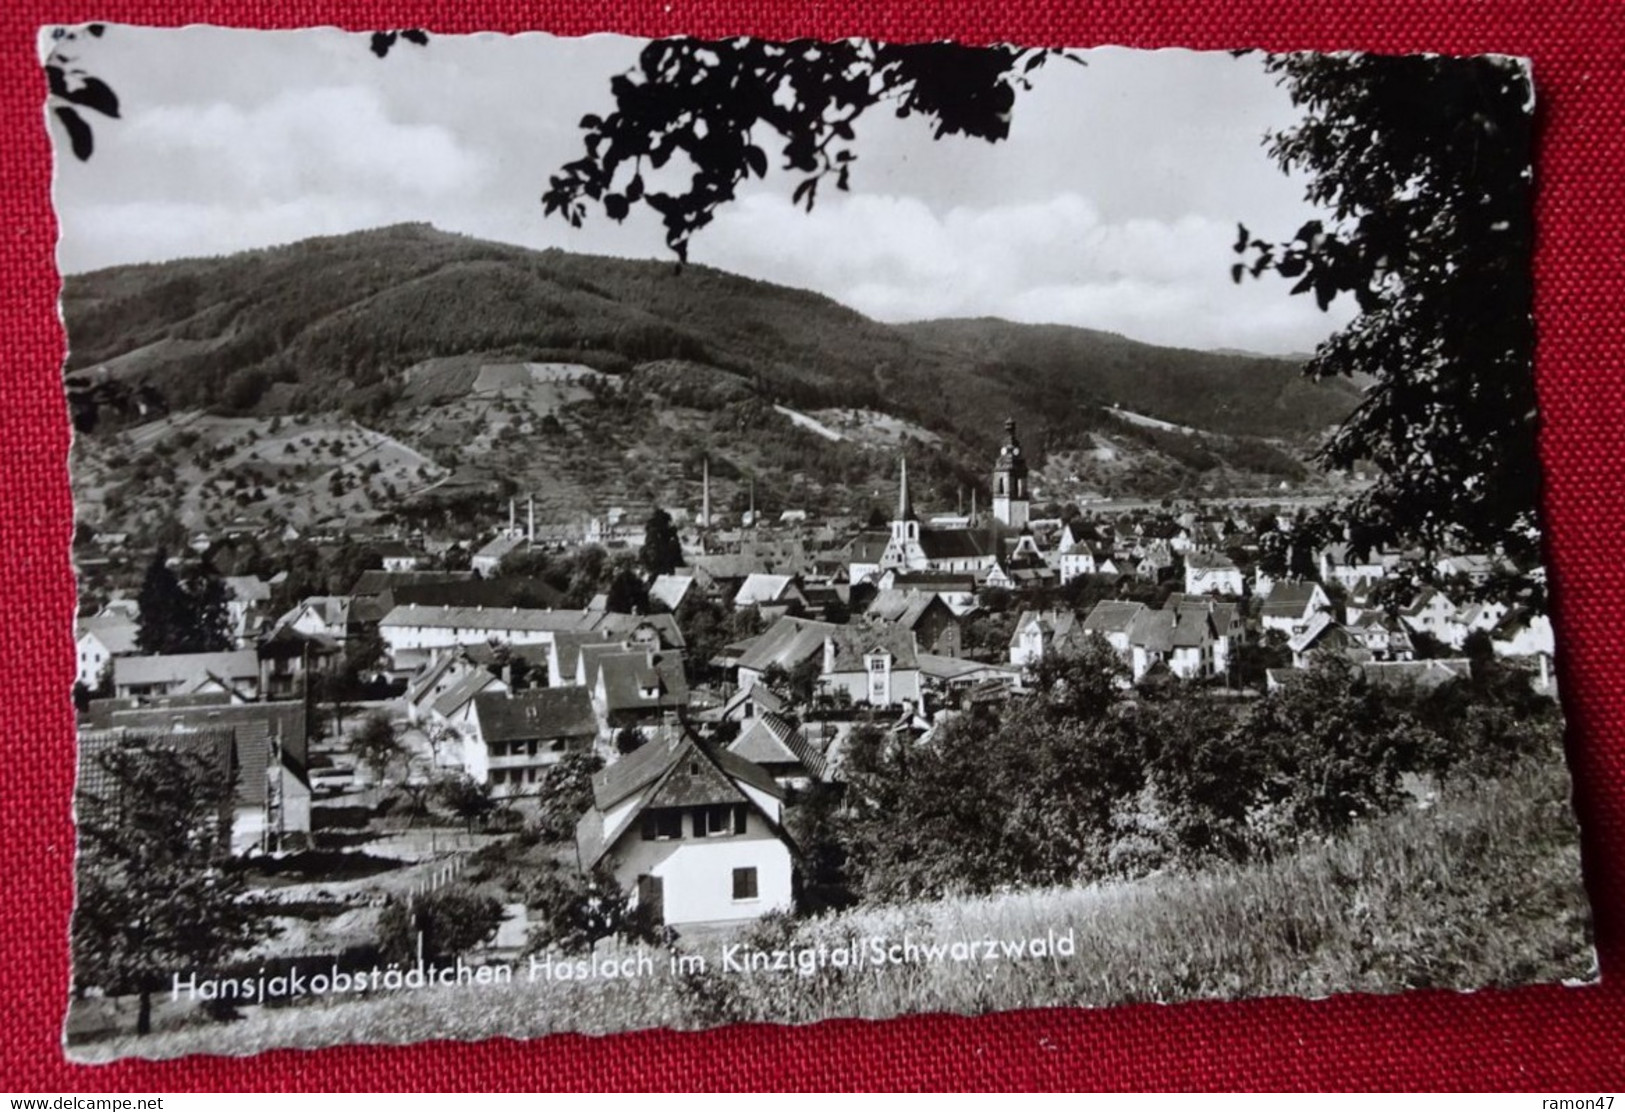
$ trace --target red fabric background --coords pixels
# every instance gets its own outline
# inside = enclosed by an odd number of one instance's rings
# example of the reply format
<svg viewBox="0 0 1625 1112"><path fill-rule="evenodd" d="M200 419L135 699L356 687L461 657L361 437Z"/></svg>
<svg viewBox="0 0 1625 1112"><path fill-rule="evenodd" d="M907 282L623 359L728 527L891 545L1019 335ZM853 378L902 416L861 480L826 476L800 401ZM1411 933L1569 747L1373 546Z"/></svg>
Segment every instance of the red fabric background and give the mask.
<svg viewBox="0 0 1625 1112"><path fill-rule="evenodd" d="M656 1088L1449 1088L1590 1091L1625 1088L1625 853L1625 662L1618 581L1625 528L1625 380L1618 371L1625 354L1625 6L1599 0L1566 4L1381 0L1285 4L1263 0L1047 2L1036 0L789 4L724 0L610 0L598 5L487 0L445 5L407 0L266 3L140 0L11 0L0 15L0 237L0 319L6 356L0 429L0 670L8 695L0 740L8 761L0 807L0 967L0 1090L53 1091L237 1089ZM741 1027L715 1031L275 1053L248 1059L194 1058L91 1068L68 1065L59 1047L71 902L73 726L67 694L73 675L68 424L58 376L64 346L56 310L50 152L42 122L44 87L34 48L37 25L95 20L160 23L212 22L251 26L337 25L361 31L414 25L446 33L478 30L838 37L844 35L1042 44L1516 53L1533 57L1543 126L1539 157L1537 308L1547 520L1576 790L1605 984L1601 987L1214 1004L830 1023L804 1028Z"/></svg>

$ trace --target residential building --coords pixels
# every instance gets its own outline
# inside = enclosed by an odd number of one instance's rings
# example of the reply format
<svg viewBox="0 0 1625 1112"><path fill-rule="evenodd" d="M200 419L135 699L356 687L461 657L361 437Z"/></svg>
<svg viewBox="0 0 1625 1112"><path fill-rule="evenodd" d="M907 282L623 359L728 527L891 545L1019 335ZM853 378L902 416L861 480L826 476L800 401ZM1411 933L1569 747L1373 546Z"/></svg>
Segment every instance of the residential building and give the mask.
<svg viewBox="0 0 1625 1112"><path fill-rule="evenodd" d="M789 911L793 904L793 848L782 826L783 790L763 767L702 740L686 729L647 744L593 776L593 805L584 813L576 828L577 864L584 873L606 867L636 905L656 923L671 926L747 921L774 911Z"/></svg>
<svg viewBox="0 0 1625 1112"><path fill-rule="evenodd" d="M1260 624L1265 631L1277 631L1290 638L1302 633L1308 626L1315 614L1332 609L1330 599L1321 585L1313 581L1297 580L1278 580L1272 584L1267 594L1263 596L1260 611Z"/></svg>
<svg viewBox="0 0 1625 1112"><path fill-rule="evenodd" d="M113 659L114 694L118 697L148 697L210 693L223 695L235 702L251 702L260 695L260 659L254 649L221 652L119 657Z"/></svg>
<svg viewBox="0 0 1625 1112"><path fill-rule="evenodd" d="M536 794L548 769L560 762L567 752L590 750L600 730L591 695L584 687L529 689L518 693L485 691L473 697L473 713L466 729L461 730L463 769L478 782L491 784L493 795L507 797Z"/></svg>
<svg viewBox="0 0 1625 1112"><path fill-rule="evenodd" d="M1192 550L1185 554L1185 594L1213 594L1240 597L1243 593L1243 577L1241 571L1230 557L1222 553Z"/></svg>
<svg viewBox="0 0 1625 1112"><path fill-rule="evenodd" d="M139 651L137 644L139 625L124 615L116 613L104 613L79 620L76 634L77 671L76 682L93 691L99 687L114 658L136 655Z"/></svg>

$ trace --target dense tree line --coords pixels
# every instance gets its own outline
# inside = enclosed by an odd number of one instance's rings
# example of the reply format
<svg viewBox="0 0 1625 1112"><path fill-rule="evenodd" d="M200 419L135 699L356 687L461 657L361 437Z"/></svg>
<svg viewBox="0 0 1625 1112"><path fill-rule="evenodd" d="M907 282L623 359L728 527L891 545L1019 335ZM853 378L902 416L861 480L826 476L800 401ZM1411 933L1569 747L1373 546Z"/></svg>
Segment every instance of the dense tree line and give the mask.
<svg viewBox="0 0 1625 1112"><path fill-rule="evenodd" d="M1031 699L970 711L941 725L925 742L912 742L870 726L854 732L845 755L846 795L839 809L826 809L810 835L817 883L843 884L866 901L890 901L1031 885L1071 884L1265 857L1344 832L1352 825L1412 801L1413 779L1502 772L1521 756L1557 746L1562 726L1554 703L1530 693L1526 674L1488 658L1478 661L1473 676L1429 691L1370 684L1340 659L1321 659L1294 682L1260 699L1241 702L1162 674L1127 690L1120 659L1104 642L1095 642L1074 656L1044 660Z"/></svg>

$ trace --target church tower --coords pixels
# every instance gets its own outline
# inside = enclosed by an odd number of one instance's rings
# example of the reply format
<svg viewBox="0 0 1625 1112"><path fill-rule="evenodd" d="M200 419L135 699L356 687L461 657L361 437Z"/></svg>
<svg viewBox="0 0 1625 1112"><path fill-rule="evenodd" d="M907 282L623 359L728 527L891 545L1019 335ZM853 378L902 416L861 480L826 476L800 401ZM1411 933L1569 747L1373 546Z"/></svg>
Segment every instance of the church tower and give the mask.
<svg viewBox="0 0 1625 1112"><path fill-rule="evenodd" d="M1022 529L1027 525L1029 516L1027 481L1027 465L1016 435L1015 422L1012 418L1005 421L1006 441L1001 448L995 465L993 479L993 514L1000 523L1012 529Z"/></svg>
<svg viewBox="0 0 1625 1112"><path fill-rule="evenodd" d="M881 568L915 569L924 567L926 563L920 540L920 522L913 508L908 486L905 457L900 463L900 477L897 515L891 523L891 535L879 562Z"/></svg>

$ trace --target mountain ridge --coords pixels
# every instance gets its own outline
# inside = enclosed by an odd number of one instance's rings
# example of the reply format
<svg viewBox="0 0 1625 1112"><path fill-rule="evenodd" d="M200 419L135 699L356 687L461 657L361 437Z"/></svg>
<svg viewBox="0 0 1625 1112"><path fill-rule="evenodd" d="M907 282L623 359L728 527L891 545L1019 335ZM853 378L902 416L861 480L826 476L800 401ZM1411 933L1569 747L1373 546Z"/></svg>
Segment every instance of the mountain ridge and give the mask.
<svg viewBox="0 0 1625 1112"><path fill-rule="evenodd" d="M1356 404L1357 388L1306 381L1291 361L1164 348L1073 326L1017 324L988 317L885 325L827 296L704 267L522 248L415 225L397 225L218 257L126 266L67 277L63 293L70 393L103 394L98 439L170 411L199 411L223 418L343 417L431 455L446 474L490 474L489 495L554 483L560 505L579 505L602 491L635 503L671 499L696 482L700 458L713 456L721 482L749 480L766 497L833 506L870 502L896 464L885 445L933 444L930 455L909 468L953 504L955 490L982 484L1006 416L1017 420L1035 465L1055 454L1112 456L1111 489L1156 494L1302 480L1302 456ZM774 409L869 413L915 432L831 443ZM508 377L502 390L472 390L486 365L577 365L593 373L567 383ZM359 476L285 475L282 487L315 480L344 491L343 512L402 497L403 469L389 491L358 500ZM1191 435L1138 426L1113 416L1111 406L1200 431ZM1055 496L1094 481L1085 468L1056 480ZM420 368L438 362L463 368L423 386Z"/></svg>

